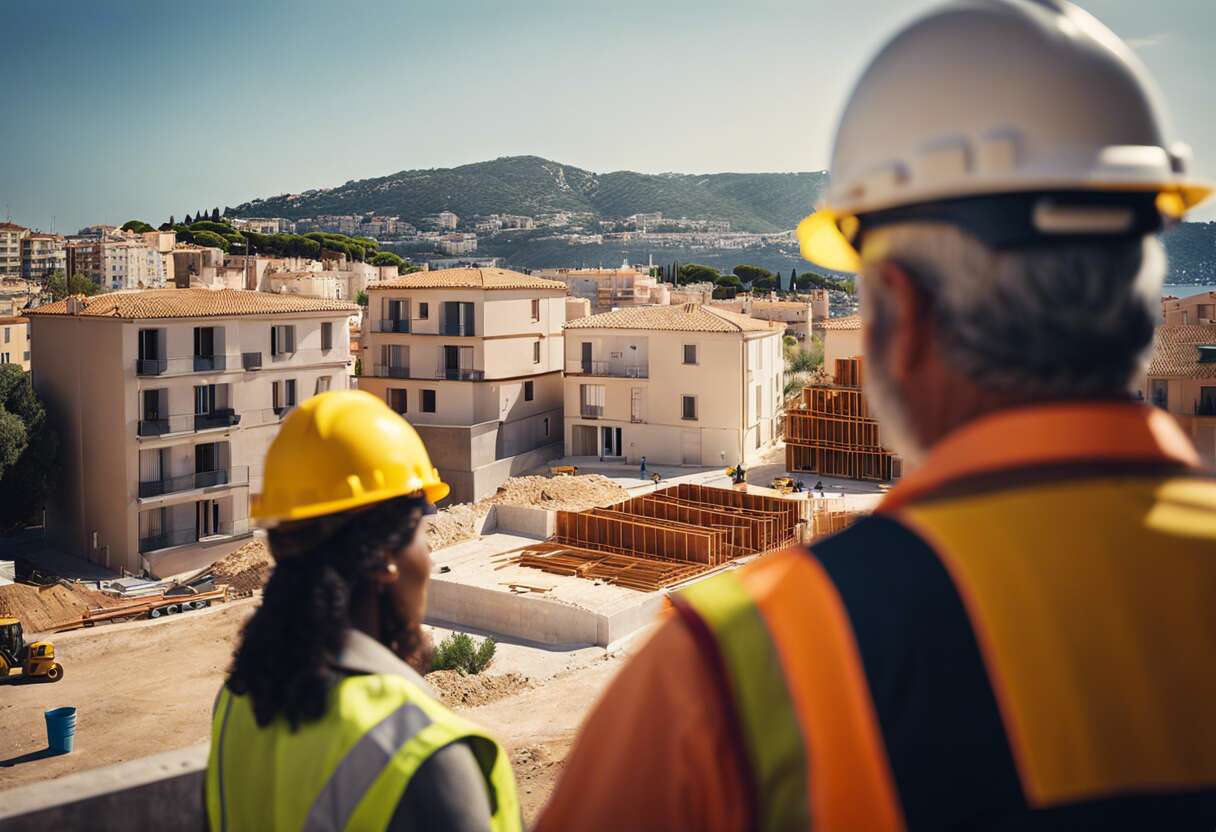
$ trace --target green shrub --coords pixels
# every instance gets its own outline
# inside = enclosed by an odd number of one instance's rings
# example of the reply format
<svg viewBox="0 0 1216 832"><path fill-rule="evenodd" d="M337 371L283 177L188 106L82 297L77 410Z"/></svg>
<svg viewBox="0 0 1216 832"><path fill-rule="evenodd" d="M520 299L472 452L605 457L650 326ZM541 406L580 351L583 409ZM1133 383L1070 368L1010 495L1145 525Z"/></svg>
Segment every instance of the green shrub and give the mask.
<svg viewBox="0 0 1216 832"><path fill-rule="evenodd" d="M486 637L478 645L475 640L466 633L453 633L438 644L432 666L432 670L456 670L467 675L474 675L480 673L489 665L495 655L496 645L494 639Z"/></svg>

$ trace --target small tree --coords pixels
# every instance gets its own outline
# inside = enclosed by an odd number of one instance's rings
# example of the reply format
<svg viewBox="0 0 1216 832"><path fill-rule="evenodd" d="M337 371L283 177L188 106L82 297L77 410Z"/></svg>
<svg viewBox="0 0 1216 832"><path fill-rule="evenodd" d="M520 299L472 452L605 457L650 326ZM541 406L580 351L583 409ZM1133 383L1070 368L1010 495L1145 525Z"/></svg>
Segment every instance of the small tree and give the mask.
<svg viewBox="0 0 1216 832"><path fill-rule="evenodd" d="M47 288L50 292L53 300L61 300L69 295L82 295L90 296L98 293L100 287L90 278L86 275L77 273L68 278L61 269L57 269L52 274L47 283Z"/></svg>
<svg viewBox="0 0 1216 832"><path fill-rule="evenodd" d="M137 233L144 233L156 230L152 226L147 223L140 220L133 219L128 221L121 226L121 230L126 231L133 231Z"/></svg>
<svg viewBox="0 0 1216 832"><path fill-rule="evenodd" d="M478 645L473 638L464 633L454 633L441 641L436 649L432 670L455 670L467 675L479 674L489 665L496 651L495 641L491 638L486 638Z"/></svg>
<svg viewBox="0 0 1216 832"><path fill-rule="evenodd" d="M751 284L753 288L757 288L757 283L761 281L766 281L767 285L771 285L773 277L772 273L765 269L752 265L742 264L736 266L733 270L733 274L737 276L744 284Z"/></svg>
<svg viewBox="0 0 1216 832"><path fill-rule="evenodd" d="M194 243L201 246L218 248L228 253L230 242L223 237L211 231L203 230L193 231L192 229L191 234Z"/></svg>
<svg viewBox="0 0 1216 832"><path fill-rule="evenodd" d="M369 304L369 300L367 292L364 290L360 290L357 295L356 300L357 304L363 307L367 307Z"/></svg>
<svg viewBox="0 0 1216 832"><path fill-rule="evenodd" d="M722 275L714 268L704 265L692 263L679 267L679 283L683 284L698 283L702 282L715 283Z"/></svg>
<svg viewBox="0 0 1216 832"><path fill-rule="evenodd" d="M220 212L218 207L214 207L212 212L211 219L214 222L220 222Z"/></svg>
<svg viewBox="0 0 1216 832"><path fill-rule="evenodd" d="M44 406L34 393L29 375L17 364L0 365L0 530L10 531L35 521L58 470L58 436L48 423Z"/></svg>
<svg viewBox="0 0 1216 832"><path fill-rule="evenodd" d="M184 217L184 225L189 226L192 224L192 219L189 213Z"/></svg>

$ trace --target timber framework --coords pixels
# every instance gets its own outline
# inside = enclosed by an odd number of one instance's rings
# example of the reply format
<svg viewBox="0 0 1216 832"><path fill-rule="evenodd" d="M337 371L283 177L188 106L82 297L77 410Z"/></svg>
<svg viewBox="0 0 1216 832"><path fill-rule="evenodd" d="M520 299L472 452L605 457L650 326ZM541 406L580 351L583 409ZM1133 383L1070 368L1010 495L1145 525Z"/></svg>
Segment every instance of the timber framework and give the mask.
<svg viewBox="0 0 1216 832"><path fill-rule="evenodd" d="M791 472L805 472L860 480L887 481L898 475L899 462L894 453L881 446L878 421L870 412L861 390L863 359L859 357L836 359L833 382L809 385L803 389L800 406L786 409L785 419L786 469Z"/></svg>
<svg viewBox="0 0 1216 832"><path fill-rule="evenodd" d="M555 534L546 541L525 547L512 562L556 574L572 575L646 591L655 591L696 577L738 558L779 549L797 543L808 518L807 500L797 500L684 483L605 507L578 512L557 511Z"/></svg>

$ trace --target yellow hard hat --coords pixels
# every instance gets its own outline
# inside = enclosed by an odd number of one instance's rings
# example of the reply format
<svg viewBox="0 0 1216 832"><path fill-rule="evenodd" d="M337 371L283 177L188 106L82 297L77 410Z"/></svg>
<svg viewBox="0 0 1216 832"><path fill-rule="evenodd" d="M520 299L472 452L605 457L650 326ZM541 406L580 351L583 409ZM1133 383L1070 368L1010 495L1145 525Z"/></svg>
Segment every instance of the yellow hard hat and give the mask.
<svg viewBox="0 0 1216 832"><path fill-rule="evenodd" d="M414 428L382 401L366 391L346 390L326 392L308 399L292 411L284 421L265 458L263 493L254 497L252 516L260 525L271 526L284 521L312 518L360 507L420 491L431 504L446 497L450 489L432 465L427 450Z"/></svg>

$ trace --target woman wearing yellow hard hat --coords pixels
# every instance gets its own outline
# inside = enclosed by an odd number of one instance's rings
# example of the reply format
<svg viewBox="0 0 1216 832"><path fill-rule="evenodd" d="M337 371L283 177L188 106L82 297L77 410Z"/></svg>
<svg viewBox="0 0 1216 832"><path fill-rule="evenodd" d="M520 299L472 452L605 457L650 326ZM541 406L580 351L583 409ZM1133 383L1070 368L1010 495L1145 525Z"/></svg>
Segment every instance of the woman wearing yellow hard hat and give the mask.
<svg viewBox="0 0 1216 832"><path fill-rule="evenodd" d="M420 522L448 492L415 429L377 398L362 391L333 391L308 399L287 417L266 456L263 493L254 501L253 518L266 529L276 567L264 590L262 603L246 626L229 677L216 700L207 781L207 809L211 830L377 830L394 829L516 830L522 828L514 780L504 751L492 738L439 703L419 673L430 663L430 645L421 628L431 564Z"/></svg>

